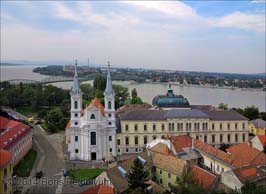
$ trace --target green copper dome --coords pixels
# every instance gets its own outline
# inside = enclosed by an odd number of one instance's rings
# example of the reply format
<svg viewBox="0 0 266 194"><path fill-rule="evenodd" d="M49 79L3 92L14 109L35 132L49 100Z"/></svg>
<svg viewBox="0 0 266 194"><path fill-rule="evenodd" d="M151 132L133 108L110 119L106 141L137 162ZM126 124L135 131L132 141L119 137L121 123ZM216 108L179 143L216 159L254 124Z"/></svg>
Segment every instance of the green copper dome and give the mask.
<svg viewBox="0 0 266 194"><path fill-rule="evenodd" d="M171 90L171 85L169 85L169 88L166 95L159 95L154 98L152 102L153 106L155 106L165 108L184 108L189 108L190 106L188 100L181 95L176 95L174 94L172 88Z"/></svg>

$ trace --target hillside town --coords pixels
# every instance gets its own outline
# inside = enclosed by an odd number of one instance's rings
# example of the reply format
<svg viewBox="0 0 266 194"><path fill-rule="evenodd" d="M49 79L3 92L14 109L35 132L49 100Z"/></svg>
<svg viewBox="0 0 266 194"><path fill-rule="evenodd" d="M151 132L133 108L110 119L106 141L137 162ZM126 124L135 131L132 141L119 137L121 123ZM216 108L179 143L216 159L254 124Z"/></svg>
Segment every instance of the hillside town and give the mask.
<svg viewBox="0 0 266 194"><path fill-rule="evenodd" d="M59 175L59 181L71 177L71 181L77 181L77 186L61 185L53 185L58 193L110 193L236 193L248 193L250 189L259 188L257 193L264 193L266 186L266 121L261 119L251 120L231 109L227 110L207 105L191 105L184 96L175 94L170 83L165 95L161 94L154 97L152 105L144 104L128 104L116 109L115 105L116 95L113 89L110 64L108 63L106 83L104 94L104 104L96 97L84 107L82 102L83 98L76 63L74 73L73 86L70 92L71 100L70 119L65 130L63 145L64 158L60 167L49 166L50 170ZM25 124L19 120L24 116L9 109L3 109L1 118L1 186L1 193L8 194L14 192L23 193L27 192L34 193L44 190L39 181L33 188L29 185L18 185L16 179L20 176L17 168L34 147L37 151L38 158L27 175L20 175L39 180L44 179L48 172L40 163L46 163L42 159L41 155L43 151L35 140L41 137L34 133L40 133L45 137L45 132L38 123ZM95 184L89 183L93 179ZM46 144L54 144L47 141ZM89 176L97 172L93 177Z"/></svg>

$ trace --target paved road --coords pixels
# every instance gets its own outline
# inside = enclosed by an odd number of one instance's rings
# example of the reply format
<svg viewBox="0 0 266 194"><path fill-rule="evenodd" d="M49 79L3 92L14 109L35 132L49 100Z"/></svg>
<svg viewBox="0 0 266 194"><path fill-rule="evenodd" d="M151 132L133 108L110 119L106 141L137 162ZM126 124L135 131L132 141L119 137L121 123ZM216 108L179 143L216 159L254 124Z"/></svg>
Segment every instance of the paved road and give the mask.
<svg viewBox="0 0 266 194"><path fill-rule="evenodd" d="M48 194L53 193L53 194L57 191L57 193L61 193L59 188L58 190L59 180L61 180L62 175L62 171L65 167L64 161L60 160L60 158L58 157L56 152L52 146L46 138L44 133L42 132L38 126L34 126L34 135L33 133L34 144L40 156L38 163L35 170L41 170L44 172L44 176L40 181L41 185L33 186L31 189L30 193L34 193L39 194L43 193Z"/></svg>

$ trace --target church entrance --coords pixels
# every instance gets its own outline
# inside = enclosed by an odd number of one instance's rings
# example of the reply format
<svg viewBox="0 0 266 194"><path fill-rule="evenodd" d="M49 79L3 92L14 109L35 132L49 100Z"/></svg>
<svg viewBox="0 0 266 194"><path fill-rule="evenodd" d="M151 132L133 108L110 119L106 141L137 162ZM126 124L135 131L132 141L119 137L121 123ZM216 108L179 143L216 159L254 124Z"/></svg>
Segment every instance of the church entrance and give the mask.
<svg viewBox="0 0 266 194"><path fill-rule="evenodd" d="M91 155L91 160L96 160L97 157L95 156L97 156L96 153L97 152L92 152Z"/></svg>

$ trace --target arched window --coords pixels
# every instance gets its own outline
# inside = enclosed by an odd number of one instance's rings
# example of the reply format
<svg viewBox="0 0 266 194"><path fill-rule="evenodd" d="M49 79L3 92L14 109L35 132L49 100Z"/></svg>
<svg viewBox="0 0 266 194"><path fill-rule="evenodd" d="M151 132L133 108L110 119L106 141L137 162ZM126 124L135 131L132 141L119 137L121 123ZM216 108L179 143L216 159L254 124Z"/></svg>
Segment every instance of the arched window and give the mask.
<svg viewBox="0 0 266 194"><path fill-rule="evenodd" d="M91 145L96 145L96 132L91 132Z"/></svg>
<svg viewBox="0 0 266 194"><path fill-rule="evenodd" d="M110 100L108 103L108 109L111 109L112 108L112 104Z"/></svg>
<svg viewBox="0 0 266 194"><path fill-rule="evenodd" d="M74 101L74 108L77 109L78 107L78 101Z"/></svg>
<svg viewBox="0 0 266 194"><path fill-rule="evenodd" d="M95 119L95 115L93 114L92 113L90 119Z"/></svg>

